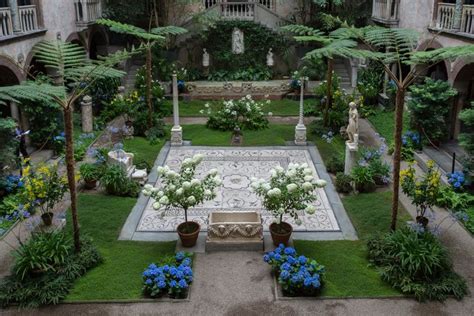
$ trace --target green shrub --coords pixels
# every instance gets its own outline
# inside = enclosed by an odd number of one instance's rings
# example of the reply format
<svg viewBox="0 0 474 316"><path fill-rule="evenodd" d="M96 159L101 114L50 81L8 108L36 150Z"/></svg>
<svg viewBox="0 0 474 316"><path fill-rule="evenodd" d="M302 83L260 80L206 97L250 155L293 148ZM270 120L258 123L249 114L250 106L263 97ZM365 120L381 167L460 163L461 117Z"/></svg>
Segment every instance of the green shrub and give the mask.
<svg viewBox="0 0 474 316"><path fill-rule="evenodd" d="M18 141L13 137L16 124L14 120L8 119L0 118L0 143L2 144L0 147L0 174L3 174L4 167L9 167L11 168L15 166L17 157L15 154L16 149L18 145Z"/></svg>
<svg viewBox="0 0 474 316"><path fill-rule="evenodd" d="M138 195L140 188L138 184L132 180L128 178L124 170L120 166L116 165L112 165L107 167L104 173L100 179L101 185L105 188L107 193L111 195L120 196L126 196L135 197Z"/></svg>
<svg viewBox="0 0 474 316"><path fill-rule="evenodd" d="M385 235L371 238L368 243L369 258L378 269L383 280L405 294L414 295L419 301L430 300L444 300L451 295L458 299L462 299L466 295L468 290L465 281L453 271L452 265L448 253L437 238L429 232L419 231L409 228L403 228Z"/></svg>
<svg viewBox="0 0 474 316"><path fill-rule="evenodd" d="M83 275L90 269L96 266L102 262L102 258L99 253L90 240L81 240L81 252L77 254L73 252L71 243L66 245L70 250L63 263L57 267L56 271L50 270L38 275L32 276L28 274L22 279L14 274L3 279L0 284L0 306L5 307L15 304L22 308L34 308L43 305L57 304L67 296L74 283L75 279Z"/></svg>
<svg viewBox="0 0 474 316"><path fill-rule="evenodd" d="M85 163L80 166L80 167L79 171L82 178L86 181L96 181L102 176L103 170L102 166L96 163Z"/></svg>
<svg viewBox="0 0 474 316"><path fill-rule="evenodd" d="M347 193L345 194L352 192L353 189L352 184L352 177L349 175L345 175L344 173L340 172L341 173L337 173L336 178L335 187L337 192L342 193Z"/></svg>
<svg viewBox="0 0 474 316"><path fill-rule="evenodd" d="M369 193L375 191L376 187L375 181L374 180L374 176L371 169L367 167L363 166L357 166L355 167L354 167L351 173L352 178L354 182L356 190L360 192L361 193Z"/></svg>
<svg viewBox="0 0 474 316"><path fill-rule="evenodd" d="M343 172L345 167L344 157L341 155L333 155L329 160L326 166L327 171L331 173L336 174L340 172Z"/></svg>

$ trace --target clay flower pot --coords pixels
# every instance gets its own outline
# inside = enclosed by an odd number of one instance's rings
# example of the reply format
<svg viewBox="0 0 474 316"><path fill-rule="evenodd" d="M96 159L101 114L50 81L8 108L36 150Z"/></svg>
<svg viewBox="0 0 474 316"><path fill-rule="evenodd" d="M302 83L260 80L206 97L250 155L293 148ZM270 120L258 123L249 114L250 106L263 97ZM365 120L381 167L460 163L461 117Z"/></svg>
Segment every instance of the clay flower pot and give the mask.
<svg viewBox="0 0 474 316"><path fill-rule="evenodd" d="M293 231L293 229L291 225L285 222L281 222L280 224L274 223L272 223L269 227L274 246L278 246L281 244L285 244L283 245L287 246L290 238Z"/></svg>
<svg viewBox="0 0 474 316"><path fill-rule="evenodd" d="M49 212L41 215L42 220L45 226L51 226L52 224L54 213Z"/></svg>
<svg viewBox="0 0 474 316"><path fill-rule="evenodd" d="M177 230L179 236L183 247L190 248L195 246L199 235L200 230L200 226L198 223L194 222L185 222L178 225Z"/></svg>

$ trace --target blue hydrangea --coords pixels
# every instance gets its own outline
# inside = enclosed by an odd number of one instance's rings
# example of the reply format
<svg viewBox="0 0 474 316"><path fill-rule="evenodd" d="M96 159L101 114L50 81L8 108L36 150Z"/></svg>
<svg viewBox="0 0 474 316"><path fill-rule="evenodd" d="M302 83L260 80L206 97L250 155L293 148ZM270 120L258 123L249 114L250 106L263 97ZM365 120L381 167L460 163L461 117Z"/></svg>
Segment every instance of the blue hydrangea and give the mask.
<svg viewBox="0 0 474 316"><path fill-rule="evenodd" d="M173 288L178 286L176 285L178 284L175 280L171 280L169 283L169 286Z"/></svg>
<svg viewBox="0 0 474 316"><path fill-rule="evenodd" d="M181 262L185 257L185 253L183 252L178 252L175 257L178 262Z"/></svg>
<svg viewBox="0 0 474 316"><path fill-rule="evenodd" d="M187 282L183 279L182 279L178 282L178 286L181 288L187 288L188 286Z"/></svg>
<svg viewBox="0 0 474 316"><path fill-rule="evenodd" d="M290 276L290 275L289 271L285 270L283 270L282 272L281 270L280 277L281 278L283 279L281 280L287 280Z"/></svg>
<svg viewBox="0 0 474 316"><path fill-rule="evenodd" d="M284 249L284 254L289 255L294 255L296 254L296 250L294 248L288 247Z"/></svg>

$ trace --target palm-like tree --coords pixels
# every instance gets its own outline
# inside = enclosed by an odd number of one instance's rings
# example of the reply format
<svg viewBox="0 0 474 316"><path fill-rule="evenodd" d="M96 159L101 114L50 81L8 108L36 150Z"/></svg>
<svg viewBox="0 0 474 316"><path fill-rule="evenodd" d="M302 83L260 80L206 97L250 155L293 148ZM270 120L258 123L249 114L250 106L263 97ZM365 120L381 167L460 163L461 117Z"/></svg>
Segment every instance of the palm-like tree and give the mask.
<svg viewBox="0 0 474 316"><path fill-rule="evenodd" d="M87 92L88 88L98 79L109 78L121 78L126 73L112 68L118 63L130 57L133 52L120 51L98 61L93 61L87 58L87 55L83 48L75 44L58 41L45 41L38 44L35 49L34 55L37 60L45 65L48 70L48 74L53 83L29 80L19 85L0 87L0 102L13 101L19 103L23 100L38 101L46 101L56 103L63 110L66 145L66 162L68 183L70 194L75 250L80 252L80 245L79 224L77 212L77 203L73 133L73 117L74 103Z"/></svg>
<svg viewBox="0 0 474 316"><path fill-rule="evenodd" d="M117 33L129 35L134 37L140 41L141 45L146 50L146 97L148 109L148 128L151 128L153 124L153 116L152 93L151 94L152 86L152 48L156 45L165 43L167 36L174 35L174 36L183 34L187 32L187 30L183 28L175 26L156 27L150 30L149 32L141 28L131 25L122 23L108 19L99 19L96 23L110 27L110 30Z"/></svg>

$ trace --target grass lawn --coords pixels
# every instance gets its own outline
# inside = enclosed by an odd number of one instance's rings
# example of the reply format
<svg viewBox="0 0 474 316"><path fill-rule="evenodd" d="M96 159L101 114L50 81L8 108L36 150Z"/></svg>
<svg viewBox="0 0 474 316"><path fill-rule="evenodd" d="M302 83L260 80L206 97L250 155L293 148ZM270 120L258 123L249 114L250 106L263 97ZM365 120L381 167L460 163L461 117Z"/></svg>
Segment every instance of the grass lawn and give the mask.
<svg viewBox="0 0 474 316"><path fill-rule="evenodd" d="M79 217L81 225L81 234L91 236L104 258L104 263L93 269L78 280L66 301L91 300L127 299L141 299L141 274L150 263L159 261L166 256L174 254L175 242L159 243L146 242L118 241L117 238L126 219L136 202L136 198L124 198L94 194L80 194L79 199ZM67 230L72 231L69 217Z"/></svg>
<svg viewBox="0 0 474 316"><path fill-rule="evenodd" d="M270 104L264 106L262 110L266 113L271 112L276 116L295 116L299 115L299 101L296 101L288 99L283 99L281 100L272 100ZM209 103L211 108L216 108L218 104L223 101L215 100L216 101L197 100L193 100L191 101L180 101L180 116L185 117L194 117L207 116L206 114L202 114L199 112L205 108L205 104ZM164 106L172 111L172 100L166 100ZM313 100L305 100L305 109L313 105L315 101Z"/></svg>
<svg viewBox="0 0 474 316"><path fill-rule="evenodd" d="M394 137L395 120L394 115L394 111L378 110L375 115L369 117L368 119L372 124L379 134L387 140L387 144L391 143ZM409 130L409 115L406 110L404 113L403 132Z"/></svg>
<svg viewBox="0 0 474 316"><path fill-rule="evenodd" d="M150 168L153 167L155 161L161 149L165 143L167 138L161 140L156 144L151 144L146 138L142 137L135 137L129 140L124 140L124 150L131 153L135 154L134 163L137 164L144 161Z"/></svg>
<svg viewBox="0 0 474 316"><path fill-rule="evenodd" d="M361 240L355 241L296 241L295 245L299 253L315 259L326 267L325 284L322 295L328 297L367 297L400 296L401 294L382 281L376 270L368 266L367 252L365 241L371 234L379 232L388 232L391 214L390 210L391 192L378 192L369 194L362 194L343 198L343 204L355 227ZM406 211L401 210L399 216L400 225L410 218Z"/></svg>
<svg viewBox="0 0 474 316"><path fill-rule="evenodd" d="M340 156L345 154L345 143L341 136L338 135L334 137L331 143L329 143L325 140L320 137L308 134L308 138L312 140L316 145L321 156L326 165L331 158L331 157L336 156Z"/></svg>

